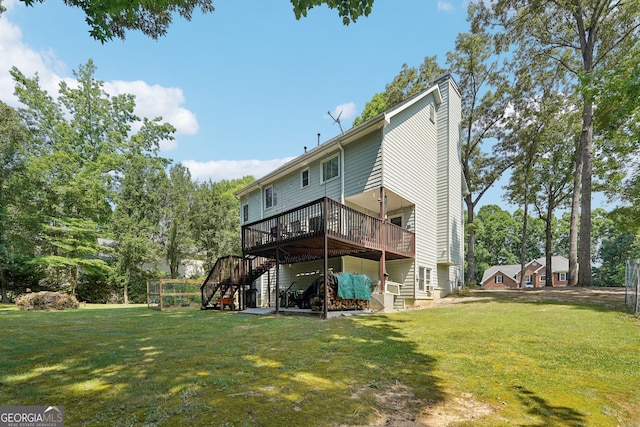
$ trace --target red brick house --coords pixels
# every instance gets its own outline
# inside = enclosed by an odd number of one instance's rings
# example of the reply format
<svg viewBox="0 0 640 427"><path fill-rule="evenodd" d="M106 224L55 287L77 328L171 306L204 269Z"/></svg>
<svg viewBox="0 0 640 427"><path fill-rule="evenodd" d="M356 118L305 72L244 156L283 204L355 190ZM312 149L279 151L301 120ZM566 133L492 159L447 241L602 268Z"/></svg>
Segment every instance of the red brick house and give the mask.
<svg viewBox="0 0 640 427"><path fill-rule="evenodd" d="M506 289L519 287L521 269L520 265L497 265L489 268L485 271L481 282L481 286L486 289ZM542 257L531 261L525 265L525 275L524 286L527 288L533 288L544 287L546 284L546 259ZM568 259L561 256L552 256L552 286L556 287L561 286L566 286L568 282Z"/></svg>

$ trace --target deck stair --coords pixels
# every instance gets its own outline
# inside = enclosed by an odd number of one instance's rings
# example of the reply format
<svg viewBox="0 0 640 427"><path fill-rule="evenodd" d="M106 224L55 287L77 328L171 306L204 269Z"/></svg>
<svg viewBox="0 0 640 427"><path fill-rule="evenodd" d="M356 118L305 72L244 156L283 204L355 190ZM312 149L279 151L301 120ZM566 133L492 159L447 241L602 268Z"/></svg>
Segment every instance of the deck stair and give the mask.
<svg viewBox="0 0 640 427"><path fill-rule="evenodd" d="M275 266L275 260L257 256L247 256L243 257L239 256L230 255L218 258L201 286L201 290L202 304L201 309L212 309L217 308L222 309L226 306L234 310L236 299L242 308L245 305L242 291L255 280Z"/></svg>

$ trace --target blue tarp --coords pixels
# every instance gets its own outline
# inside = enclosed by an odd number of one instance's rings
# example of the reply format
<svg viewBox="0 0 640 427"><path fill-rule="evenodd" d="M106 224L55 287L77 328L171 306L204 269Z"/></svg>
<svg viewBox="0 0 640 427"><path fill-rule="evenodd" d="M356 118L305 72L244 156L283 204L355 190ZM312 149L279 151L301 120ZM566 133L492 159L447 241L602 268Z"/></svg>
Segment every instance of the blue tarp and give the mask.
<svg viewBox="0 0 640 427"><path fill-rule="evenodd" d="M345 299L352 299L371 300L371 281L366 275L358 274L344 273L342 274L336 274L338 281L338 297Z"/></svg>

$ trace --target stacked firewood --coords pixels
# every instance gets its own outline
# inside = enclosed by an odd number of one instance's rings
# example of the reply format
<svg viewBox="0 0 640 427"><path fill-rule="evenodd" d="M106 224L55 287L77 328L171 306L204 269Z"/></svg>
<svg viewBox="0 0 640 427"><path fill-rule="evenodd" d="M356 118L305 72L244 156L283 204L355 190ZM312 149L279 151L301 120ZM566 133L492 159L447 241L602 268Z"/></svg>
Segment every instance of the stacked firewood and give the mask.
<svg viewBox="0 0 640 427"><path fill-rule="evenodd" d="M337 295L338 284L335 276L331 275L329 280L328 293L328 307L329 311L352 310L364 310L369 309L369 301L361 299L343 299ZM319 295L311 299L311 307L312 311L322 311L324 302L324 284L321 279L319 290L320 295Z"/></svg>

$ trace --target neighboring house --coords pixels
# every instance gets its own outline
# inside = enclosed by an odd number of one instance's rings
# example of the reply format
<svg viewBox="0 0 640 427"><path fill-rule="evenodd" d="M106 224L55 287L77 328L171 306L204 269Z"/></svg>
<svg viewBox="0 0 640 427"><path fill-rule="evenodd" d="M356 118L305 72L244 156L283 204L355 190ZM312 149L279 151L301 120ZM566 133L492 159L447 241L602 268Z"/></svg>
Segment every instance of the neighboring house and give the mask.
<svg viewBox="0 0 640 427"><path fill-rule="evenodd" d="M270 260L268 272L254 282L260 305L276 305L278 291L305 289L326 271L366 274L377 285L372 305L403 307L415 305L454 291L463 283L463 196L467 188L462 175L460 138L461 108L460 92L449 74L437 78L430 88L330 140L308 150L305 146L303 154L237 192L240 201L243 256ZM383 272L388 272L390 287L385 288Z"/></svg>
<svg viewBox="0 0 640 427"><path fill-rule="evenodd" d="M481 286L486 289L495 289L518 288L520 284L521 270L521 265L501 265L493 266L484 271ZM545 256L531 261L525 265L524 287L528 288L536 288L546 286L546 261ZM569 263L567 258L560 256L553 256L551 261L552 273L552 286L556 287L561 286L566 286L568 282Z"/></svg>

